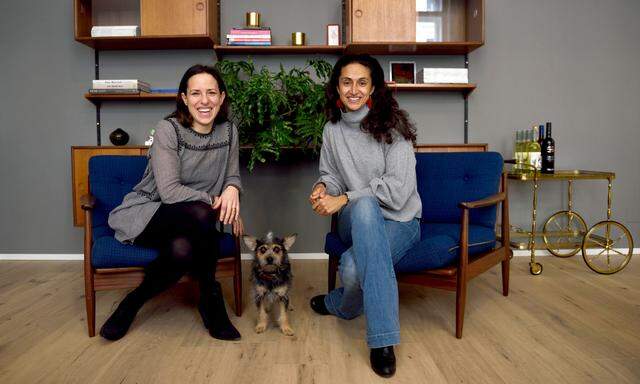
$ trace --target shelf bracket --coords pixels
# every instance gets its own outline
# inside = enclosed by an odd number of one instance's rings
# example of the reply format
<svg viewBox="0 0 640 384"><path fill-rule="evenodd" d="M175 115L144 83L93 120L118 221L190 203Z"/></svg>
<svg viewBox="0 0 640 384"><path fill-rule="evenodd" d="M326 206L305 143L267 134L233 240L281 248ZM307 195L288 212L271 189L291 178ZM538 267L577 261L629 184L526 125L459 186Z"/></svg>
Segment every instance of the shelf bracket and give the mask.
<svg viewBox="0 0 640 384"><path fill-rule="evenodd" d="M100 116L101 104L98 100L95 104L96 106L96 125L97 145L101 147L101 120ZM99 49L95 49L94 54L94 69L95 71L94 76L97 81L100 77Z"/></svg>
<svg viewBox="0 0 640 384"><path fill-rule="evenodd" d="M468 130L469 126L468 105L468 93L463 93L464 103L464 143L467 144L468 142ZM469 66L469 62L468 55L466 52L464 56L465 63L465 67L468 71Z"/></svg>

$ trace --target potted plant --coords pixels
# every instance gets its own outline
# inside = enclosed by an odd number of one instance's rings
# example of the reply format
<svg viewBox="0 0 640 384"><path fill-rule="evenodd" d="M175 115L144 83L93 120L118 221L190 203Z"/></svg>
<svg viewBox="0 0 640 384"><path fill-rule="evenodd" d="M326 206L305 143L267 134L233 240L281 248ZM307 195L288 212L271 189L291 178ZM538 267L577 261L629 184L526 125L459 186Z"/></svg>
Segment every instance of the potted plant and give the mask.
<svg viewBox="0 0 640 384"><path fill-rule="evenodd" d="M270 157L278 159L283 149L293 147L317 152L321 143L323 127L326 121L324 113L325 93L325 84L329 78L332 67L329 63L321 59L308 60L304 68L294 68L286 71L281 64L279 71L274 73L264 67L257 71L252 61L235 61L223 60L216 63L216 67L220 72L226 84L231 108L231 119L238 127L241 145L252 146L248 168L252 170L257 161L263 163ZM310 69L314 70L317 81L312 77Z"/></svg>

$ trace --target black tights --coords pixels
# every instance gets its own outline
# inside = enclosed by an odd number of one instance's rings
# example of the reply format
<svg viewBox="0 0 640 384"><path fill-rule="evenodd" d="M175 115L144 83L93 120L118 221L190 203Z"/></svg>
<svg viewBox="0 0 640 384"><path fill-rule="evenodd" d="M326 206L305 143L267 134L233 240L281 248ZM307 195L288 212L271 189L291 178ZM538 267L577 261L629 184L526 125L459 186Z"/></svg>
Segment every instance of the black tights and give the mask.
<svg viewBox="0 0 640 384"><path fill-rule="evenodd" d="M211 292L215 281L215 270L219 253L219 245L220 233L216 230L217 216L209 204L199 201L195 202L183 202L172 204L162 204L156 212L144 230L135 240L136 245L157 249L159 253L158 257L145 268L145 278L134 294L142 302L161 292L175 283L186 273L191 272L199 282L201 293Z"/></svg>

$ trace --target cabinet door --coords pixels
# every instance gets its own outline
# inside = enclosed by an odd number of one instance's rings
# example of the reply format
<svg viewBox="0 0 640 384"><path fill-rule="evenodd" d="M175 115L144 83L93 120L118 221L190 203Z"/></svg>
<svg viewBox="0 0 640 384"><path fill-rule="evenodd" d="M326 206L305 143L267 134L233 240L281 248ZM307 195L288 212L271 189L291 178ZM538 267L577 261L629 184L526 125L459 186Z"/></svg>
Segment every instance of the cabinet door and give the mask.
<svg viewBox="0 0 640 384"><path fill-rule="evenodd" d="M140 0L141 30L141 36L148 36L185 35L207 35L207 24L208 0Z"/></svg>
<svg viewBox="0 0 640 384"><path fill-rule="evenodd" d="M416 4L415 0L352 0L351 8L352 34L352 42L413 42L416 38Z"/></svg>

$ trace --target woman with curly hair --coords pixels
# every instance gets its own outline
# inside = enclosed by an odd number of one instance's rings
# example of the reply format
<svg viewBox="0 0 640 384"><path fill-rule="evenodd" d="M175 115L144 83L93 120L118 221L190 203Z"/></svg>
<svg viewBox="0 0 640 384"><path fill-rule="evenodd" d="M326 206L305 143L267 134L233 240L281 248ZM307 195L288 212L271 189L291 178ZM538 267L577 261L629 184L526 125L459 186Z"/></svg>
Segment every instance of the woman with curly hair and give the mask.
<svg viewBox="0 0 640 384"><path fill-rule="evenodd" d="M416 138L415 130L406 112L400 109L390 90L385 84L383 71L377 60L368 55L346 55L337 61L326 89L327 101L325 110L329 120L324 128L319 170L320 176L309 198L315 212L321 215L331 215L339 211L338 224L339 237L351 247L341 255L339 270L342 286L324 295L314 296L309 304L316 313L351 319L365 313L367 325L367 340L372 368L379 375L390 378L395 372L395 358L393 346L399 344L400 338L398 307L398 292L394 266L420 238L419 220L422 208L417 190L413 144Z"/></svg>

